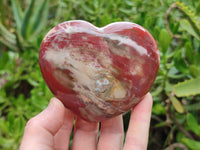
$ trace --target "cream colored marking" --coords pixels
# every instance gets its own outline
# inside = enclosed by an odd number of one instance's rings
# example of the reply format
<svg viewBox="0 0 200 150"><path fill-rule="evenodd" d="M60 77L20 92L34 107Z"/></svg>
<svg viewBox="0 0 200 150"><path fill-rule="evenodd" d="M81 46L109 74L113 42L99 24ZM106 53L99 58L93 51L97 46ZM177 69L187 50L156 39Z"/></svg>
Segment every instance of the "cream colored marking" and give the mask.
<svg viewBox="0 0 200 150"><path fill-rule="evenodd" d="M99 85L97 77L101 74L105 75L106 76L110 76L110 77L112 81L112 86L108 86L109 88L107 89L105 88L107 94L102 94L101 98L106 99L111 99L113 100L125 97L127 92L126 91L127 89L121 85L120 81L119 81L112 76L108 71L108 69L112 65L110 64L105 65L107 69L102 68L98 63L97 61L89 62L79 61L81 60L78 60L85 56L80 55L78 49L79 48L75 48L67 49L66 48L62 50L50 49L45 52L44 59L45 59L53 64L52 65L56 68L63 69L67 69L71 71L72 72L71 76L78 82L74 82L74 90L81 93L87 93L84 88L80 88L80 86L84 86L88 88L91 91L96 88L100 88ZM106 58L104 54L99 53L99 59L104 59L109 60L109 58ZM74 52L76 56L76 60L75 58L70 56L70 52ZM103 85L104 84L110 83L103 79L104 81ZM95 97L91 96L94 98L90 98L94 101L95 101ZM104 62L110 63L112 63L108 61ZM94 67L97 66L99 67Z"/></svg>
<svg viewBox="0 0 200 150"><path fill-rule="evenodd" d="M146 79L142 78L141 77L140 85L144 84L146 81Z"/></svg>
<svg viewBox="0 0 200 150"><path fill-rule="evenodd" d="M130 46L137 50L137 52L141 54L142 55L147 55L147 50L143 47L139 45L134 41L132 40L128 37L123 36L116 34L101 34L91 30L85 29L87 28L76 27L72 27L68 24L66 24L66 28L65 28L60 25L60 29L61 28L67 33L70 35L74 33L83 33L83 32L98 36L103 37L104 37L108 38L112 40L116 40L120 42L119 44L125 44Z"/></svg>
<svg viewBox="0 0 200 150"><path fill-rule="evenodd" d="M144 75L143 70L142 64L136 64L132 67L129 68L131 68L130 72L132 75L136 75L143 76Z"/></svg>
<svg viewBox="0 0 200 150"><path fill-rule="evenodd" d="M112 90L110 98L111 97L115 99L116 98L117 99L124 98L125 97L127 92L126 91L122 86L117 86Z"/></svg>
<svg viewBox="0 0 200 150"><path fill-rule="evenodd" d="M45 56L44 54L45 59L49 61L56 66L61 69L66 69L70 70L73 74L74 78L76 79L78 83L86 86L91 90L94 81L90 78L90 74L92 76L96 71L97 73L97 69L92 66L92 64L89 68L87 65L87 62L86 64L80 61L76 60L71 57L70 58L70 54L69 50L56 51L54 50L48 50L50 51L46 51ZM102 68L99 69L102 70Z"/></svg>
<svg viewBox="0 0 200 150"><path fill-rule="evenodd" d="M89 39L85 36L82 36L83 41L84 40L85 40Z"/></svg>
<svg viewBox="0 0 200 150"><path fill-rule="evenodd" d="M140 52L140 55L147 55L147 50L143 47L139 45L134 41L127 37L123 37L119 35L115 34L108 34L103 36L105 36L105 37L110 39L112 40L116 40L120 42L119 45L123 44L128 45L136 49L139 54Z"/></svg>

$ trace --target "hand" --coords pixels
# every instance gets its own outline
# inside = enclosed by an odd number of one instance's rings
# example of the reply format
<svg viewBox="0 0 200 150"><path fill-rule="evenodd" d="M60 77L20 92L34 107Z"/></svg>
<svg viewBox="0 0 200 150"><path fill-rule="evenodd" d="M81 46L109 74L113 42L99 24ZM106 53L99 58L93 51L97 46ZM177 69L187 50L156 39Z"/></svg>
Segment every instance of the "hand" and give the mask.
<svg viewBox="0 0 200 150"><path fill-rule="evenodd" d="M152 105L152 98L150 93L148 93L141 102L134 107L131 114L128 130L126 136L126 140L124 144L123 143L124 138L123 123L122 115L115 117L105 121L101 122L101 129L99 138L98 140L99 127L99 123L90 123L83 120L78 117L76 119L74 130L73 142L72 146L72 150L122 150L145 150L147 149L149 129L151 113ZM62 103L56 98L52 98L48 107L42 112L40 114L29 120L25 128L24 135L21 143L20 150L65 150L69 149L69 142L75 116L70 110L66 109Z"/></svg>

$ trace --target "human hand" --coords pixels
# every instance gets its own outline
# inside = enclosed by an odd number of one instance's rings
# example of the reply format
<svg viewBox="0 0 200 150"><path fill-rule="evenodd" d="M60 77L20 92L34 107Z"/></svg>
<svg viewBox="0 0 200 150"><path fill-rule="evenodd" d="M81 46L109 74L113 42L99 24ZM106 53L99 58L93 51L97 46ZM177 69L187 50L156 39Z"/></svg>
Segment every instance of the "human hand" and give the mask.
<svg viewBox="0 0 200 150"><path fill-rule="evenodd" d="M124 137L123 122L122 115L106 120L101 122L100 136L98 138L99 132L99 123L90 123L83 120L78 117L76 119L73 138L72 150L122 150L145 150L147 149L149 129L150 123L152 104L152 98L150 93L148 93L141 102L134 107L131 114L128 130L126 136L126 140L123 145ZM20 150L64 150L69 149L69 142L71 133L73 126L75 116L70 110L66 109L62 103L56 98L52 98L48 107L42 112L38 115L29 120L25 128L24 135L21 143Z"/></svg>

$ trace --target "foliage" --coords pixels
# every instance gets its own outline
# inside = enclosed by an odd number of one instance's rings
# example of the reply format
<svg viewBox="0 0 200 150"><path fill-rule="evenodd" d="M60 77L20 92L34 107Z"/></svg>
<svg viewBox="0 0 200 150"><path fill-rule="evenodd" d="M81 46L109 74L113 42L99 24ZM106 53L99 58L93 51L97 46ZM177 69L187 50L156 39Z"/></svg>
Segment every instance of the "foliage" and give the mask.
<svg viewBox="0 0 200 150"><path fill-rule="evenodd" d="M5 45L13 50L23 51L27 48L34 47L38 45L39 47L38 38L39 34L43 28L46 23L48 15L48 2L49 1L45 0L41 3L39 3L39 0L36 4L36 0L31 0L31 1L28 7L23 11L20 5L18 0L11 0L11 7L14 23L13 27L14 26L15 28L12 34L0 21L1 40L0 41Z"/></svg>
<svg viewBox="0 0 200 150"><path fill-rule="evenodd" d="M149 149L160 150L171 146L175 143L179 143L190 149L195 150L200 149L200 118L198 117L200 114L200 49L200 2L196 0L189 1L185 0L178 1L172 0L158 0L154 1L144 0L126 0L122 1L118 0L112 0L108 1L102 0L97 0L93 1L87 0L60 0L56 1L50 0L1 0L0 3L0 130L0 149L11 150L18 149L26 121L41 111L47 106L49 99L53 96L47 87L41 75L38 60L39 47L42 39L49 29L61 22L74 19L79 19L86 20L100 27L112 22L119 21L130 21L141 25L148 29L155 39L160 50L160 68L154 85L151 90L154 100L149 142ZM124 118L124 122L128 120L128 114ZM128 127L125 123L125 132Z"/></svg>

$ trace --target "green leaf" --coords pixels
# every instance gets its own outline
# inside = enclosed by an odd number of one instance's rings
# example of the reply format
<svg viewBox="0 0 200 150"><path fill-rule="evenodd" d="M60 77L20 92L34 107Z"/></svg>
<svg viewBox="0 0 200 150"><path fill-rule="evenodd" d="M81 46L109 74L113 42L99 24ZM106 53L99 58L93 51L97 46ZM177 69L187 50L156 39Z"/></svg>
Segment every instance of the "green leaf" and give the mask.
<svg viewBox="0 0 200 150"><path fill-rule="evenodd" d="M0 2L0 13L1 15L0 20L3 24L7 21L4 20L6 20L7 8L6 10L4 3L6 2L2 0Z"/></svg>
<svg viewBox="0 0 200 150"><path fill-rule="evenodd" d="M175 23L171 25L173 25L172 32L175 33L178 31L180 24L179 22L173 22Z"/></svg>
<svg viewBox="0 0 200 150"><path fill-rule="evenodd" d="M158 123L153 127L158 128L168 126L168 123L165 121L163 121Z"/></svg>
<svg viewBox="0 0 200 150"><path fill-rule="evenodd" d="M200 56L200 52L199 52L195 54L194 57L194 64L197 64L198 67L200 67L200 58L199 60Z"/></svg>
<svg viewBox="0 0 200 150"><path fill-rule="evenodd" d="M149 15L145 17L145 21L143 26L148 29L150 29L153 25L154 27L155 22L155 18ZM132 10L131 9L131 11L132 11ZM130 14L130 13L129 12L129 14Z"/></svg>
<svg viewBox="0 0 200 150"><path fill-rule="evenodd" d="M111 19L108 14L104 14L101 18L101 25L104 26L110 23L111 21Z"/></svg>
<svg viewBox="0 0 200 150"><path fill-rule="evenodd" d="M172 39L169 33L166 29L162 29L160 32L159 37L159 44L161 48L162 52L164 52L165 53L170 45Z"/></svg>
<svg viewBox="0 0 200 150"><path fill-rule="evenodd" d="M8 41L0 37L0 43L1 43L6 46L12 50L17 51L19 50L17 46L15 44L11 43Z"/></svg>
<svg viewBox="0 0 200 150"><path fill-rule="evenodd" d="M185 56L190 64L192 64L194 60L193 58L194 54L194 50L191 42L189 41L187 42L186 42L184 46L185 52Z"/></svg>
<svg viewBox="0 0 200 150"><path fill-rule="evenodd" d="M0 34L3 38L4 36L4 40L5 39L11 43L16 43L16 39L15 35L8 31L0 21Z"/></svg>
<svg viewBox="0 0 200 150"><path fill-rule="evenodd" d="M200 148L200 142L198 141L192 140L188 138L184 138L186 137L182 138L182 140L181 140L186 146L192 150L199 150Z"/></svg>
<svg viewBox="0 0 200 150"><path fill-rule="evenodd" d="M189 111L196 111L200 110L200 102L192 104L189 105L186 105L184 106L184 110Z"/></svg>
<svg viewBox="0 0 200 150"><path fill-rule="evenodd" d="M166 114L166 110L165 106L164 106L159 103L158 103L153 106L152 113L158 115L162 115Z"/></svg>
<svg viewBox="0 0 200 150"><path fill-rule="evenodd" d="M197 34L191 25L186 19L182 19L181 21L180 19L180 26L181 26L183 30L187 31L189 34L193 36L199 40L200 40L200 38L198 34L198 32Z"/></svg>
<svg viewBox="0 0 200 150"><path fill-rule="evenodd" d="M29 30L31 17L33 13L35 0L32 0L30 4L28 9L27 10L23 19L21 30L21 35L22 33L23 38L27 38L27 35L29 31L27 30Z"/></svg>
<svg viewBox="0 0 200 150"><path fill-rule="evenodd" d="M18 2L18 0L11 0L12 11L13 15L17 28L18 31L22 30L21 29L22 22L23 18L23 13L21 8Z"/></svg>
<svg viewBox="0 0 200 150"><path fill-rule="evenodd" d="M0 119L0 127L1 131L0 129L0 134L8 134L9 132L8 126L7 126L6 122L2 119Z"/></svg>
<svg viewBox="0 0 200 150"><path fill-rule="evenodd" d="M6 100L3 96L0 95L0 104L5 104Z"/></svg>
<svg viewBox="0 0 200 150"><path fill-rule="evenodd" d="M183 82L179 83L174 86L174 91L176 95L176 96L181 97L186 96L190 96L200 94L200 78L195 78L197 79L193 79L187 80Z"/></svg>
<svg viewBox="0 0 200 150"><path fill-rule="evenodd" d="M189 69L188 71L188 67L184 59L183 53L183 49L180 49L176 50L174 57L174 63L176 64L174 64L177 69L181 72L184 73L188 73Z"/></svg>
<svg viewBox="0 0 200 150"><path fill-rule="evenodd" d="M38 82L34 80L31 78L27 78L28 83L32 85L33 86L38 86Z"/></svg>
<svg viewBox="0 0 200 150"><path fill-rule="evenodd" d="M13 113L15 112L9 112L8 117L7 115L7 120L9 124L9 129L12 130L13 129L15 117Z"/></svg>
<svg viewBox="0 0 200 150"><path fill-rule="evenodd" d="M153 36L154 37L159 37L160 32L160 28L157 26L156 25L153 29L153 34L152 32Z"/></svg>
<svg viewBox="0 0 200 150"><path fill-rule="evenodd" d="M197 66L195 65L190 65L189 67L189 71L191 75L195 78L197 78L199 75L199 70Z"/></svg>
<svg viewBox="0 0 200 150"><path fill-rule="evenodd" d="M0 137L0 144L2 149L2 147L5 148L12 147L15 143L16 145L15 141L16 143L15 139L12 138L8 139L1 136Z"/></svg>
<svg viewBox="0 0 200 150"><path fill-rule="evenodd" d="M15 128L14 126L15 130L15 134L20 134L22 131L23 133L23 131L25 124L24 118L21 116L18 118L16 118L14 124L15 122Z"/></svg>
<svg viewBox="0 0 200 150"><path fill-rule="evenodd" d="M168 96L172 91L173 89L173 85L168 82L170 81L166 81L165 84L165 91Z"/></svg>
<svg viewBox="0 0 200 150"><path fill-rule="evenodd" d="M44 1L39 8L37 12L36 12L34 17L33 18L33 25L31 29L30 34L32 34L36 35L40 33L46 23L46 22L48 18L48 2L49 1L45 0ZM34 35L33 37L35 38Z"/></svg>
<svg viewBox="0 0 200 150"><path fill-rule="evenodd" d="M158 86L155 91L154 89L151 93L153 97L157 97L163 90L163 86Z"/></svg>
<svg viewBox="0 0 200 150"><path fill-rule="evenodd" d="M184 109L182 105L179 100L175 97L174 96L170 99L172 103L172 104L177 112L182 113L184 112Z"/></svg>
<svg viewBox="0 0 200 150"><path fill-rule="evenodd" d="M196 7L196 14L200 14L200 3L199 1Z"/></svg>
<svg viewBox="0 0 200 150"><path fill-rule="evenodd" d="M187 122L187 124L190 130L191 130L195 133L200 136L200 125L198 123L197 119L190 113L188 113L186 118Z"/></svg>
<svg viewBox="0 0 200 150"><path fill-rule="evenodd" d="M93 14L95 13L93 9L90 8L92 7L87 6L85 2L82 2L81 6L84 11L91 15L95 15Z"/></svg>
<svg viewBox="0 0 200 150"><path fill-rule="evenodd" d="M121 13L128 14L132 13L132 10L131 9L119 8L119 10Z"/></svg>
<svg viewBox="0 0 200 150"><path fill-rule="evenodd" d="M180 74L178 70L174 67L171 67L169 71L168 72L167 76L169 77L167 78L178 79L182 78L187 75L185 74Z"/></svg>
<svg viewBox="0 0 200 150"><path fill-rule="evenodd" d="M9 56L8 53L3 53L3 55L0 60L0 68L3 69L9 60Z"/></svg>

